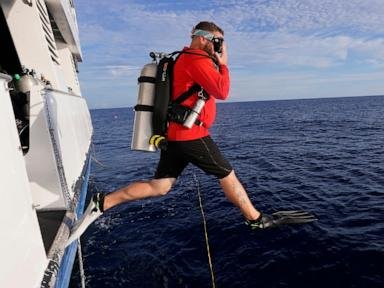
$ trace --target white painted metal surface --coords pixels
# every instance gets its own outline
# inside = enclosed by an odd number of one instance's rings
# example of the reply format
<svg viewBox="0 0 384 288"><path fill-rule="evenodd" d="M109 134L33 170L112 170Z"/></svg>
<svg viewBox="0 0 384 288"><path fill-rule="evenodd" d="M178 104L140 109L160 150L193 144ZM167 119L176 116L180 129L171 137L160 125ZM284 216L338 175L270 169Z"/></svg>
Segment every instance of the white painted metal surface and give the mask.
<svg viewBox="0 0 384 288"><path fill-rule="evenodd" d="M43 88L39 85L32 88L30 97L31 101L30 120L30 147L28 152L25 157L25 161L28 173L34 204L39 209L61 209L66 207L66 202L61 184L59 172L49 129L45 106L45 100L41 92Z"/></svg>
<svg viewBox="0 0 384 288"><path fill-rule="evenodd" d="M20 142L17 133L16 125L9 94L6 88L6 76L0 74L0 113L1 117L0 126L0 134L2 138L0 142L0 173L1 193L0 226L2 230L1 237L0 253L2 261L0 261L0 287L38 287L40 283L47 261L38 223L32 200L29 184L22 152L20 148Z"/></svg>
<svg viewBox="0 0 384 288"><path fill-rule="evenodd" d="M86 154L90 145L92 130L90 119L90 115L84 98L54 90L44 90L49 115L51 119L54 130L54 136L57 144L60 148L66 180L72 197L73 195L73 186L81 174L86 158Z"/></svg>
<svg viewBox="0 0 384 288"><path fill-rule="evenodd" d="M81 174L84 165L91 140L92 130L89 111L85 99L81 97L53 90L41 89L41 86L36 86L31 92L31 103L30 148L25 158L29 177L31 182L31 188L33 195L34 204L38 206L38 209L61 209L66 207L66 192L61 185L67 185L67 190L70 196L73 196L73 186ZM60 172L60 164L57 160L62 161L63 168ZM61 177L65 177L65 184L61 178ZM53 142L51 136L55 137Z"/></svg>
<svg viewBox="0 0 384 288"><path fill-rule="evenodd" d="M53 0L46 0L47 6L49 7L52 14L65 41L69 44L69 48L73 54L77 57L78 61L82 59L80 47L79 33L76 20L76 15L72 0L59 0L61 1Z"/></svg>
<svg viewBox="0 0 384 288"><path fill-rule="evenodd" d="M58 46L58 52L61 60L61 68L63 72L64 78L64 84L67 88L67 90L77 95L81 95L80 87L76 71L76 69L74 61L72 57L73 57L69 48L59 43Z"/></svg>
<svg viewBox="0 0 384 288"><path fill-rule="evenodd" d="M48 20L42 20L48 13L43 0L33 0L31 6L24 3L24 1L10 1L0 1L4 13L20 60L21 64L30 69L34 69L40 75L42 75L51 82L54 88L66 91L66 87L63 87L62 82L57 77L55 70L58 65L52 59L57 51L56 45L54 39L53 33Z"/></svg>
<svg viewBox="0 0 384 288"><path fill-rule="evenodd" d="M77 61L81 61L81 55L75 11L71 0L0 0L0 11L6 19L2 23L0 41L6 40L9 50L2 49L6 55L2 55L0 69L5 69L10 73L27 74L35 80L27 90L30 107L29 113L18 118L19 122L29 120L29 149L25 156L20 148L20 141L13 108L17 111L26 107L16 101L12 107L7 81L11 80L10 76L0 73L0 136L0 177L2 204L0 211L0 226L3 230L0 246L0 287L40 287L44 272L49 279L56 279L55 274L60 267L60 261L69 229L67 215L73 215L74 206L70 202L76 201L77 197L73 198L76 182L81 178L92 136L92 127L90 115L85 99L81 97L80 87L77 76ZM49 243L45 252L42 235L37 216L38 210L66 210L66 219L62 223L53 243ZM16 90L15 95L19 92L27 92L21 90L16 76L13 81ZM48 261L52 262L54 267L47 267ZM69 277L70 268L63 277ZM49 225L40 221L44 228Z"/></svg>

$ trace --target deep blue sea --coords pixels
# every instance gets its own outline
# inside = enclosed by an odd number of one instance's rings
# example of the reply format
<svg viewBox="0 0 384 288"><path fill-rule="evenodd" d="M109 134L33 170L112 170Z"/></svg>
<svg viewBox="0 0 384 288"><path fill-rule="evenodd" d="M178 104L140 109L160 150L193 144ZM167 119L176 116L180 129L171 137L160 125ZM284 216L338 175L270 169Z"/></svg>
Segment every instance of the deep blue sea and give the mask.
<svg viewBox="0 0 384 288"><path fill-rule="evenodd" d="M256 207L266 213L288 209L302 209L314 212L320 219L315 223L263 231L250 231L244 223L241 213L226 200L215 178L204 174L192 166L188 166L172 191L167 196L124 204L108 211L89 228L82 238L85 274L87 287L155 287L212 287L205 242L203 224L198 201L196 177L202 194L216 286L220 288L250 287L269 288L276 287L309 288L360 287L365 288L384 287L384 96L377 96L219 104L216 123L210 133L234 168ZM130 151L130 145L134 112L131 108L91 110L94 128L94 159L89 193L100 191L110 192L135 180L152 178L160 154ZM76 266L70 287L80 287L79 276Z"/></svg>

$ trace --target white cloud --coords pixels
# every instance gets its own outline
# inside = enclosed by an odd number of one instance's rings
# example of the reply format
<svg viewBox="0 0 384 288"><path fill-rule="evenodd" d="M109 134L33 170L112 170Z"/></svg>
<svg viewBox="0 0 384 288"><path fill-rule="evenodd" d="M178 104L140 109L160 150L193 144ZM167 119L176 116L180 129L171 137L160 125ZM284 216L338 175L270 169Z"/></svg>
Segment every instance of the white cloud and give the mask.
<svg viewBox="0 0 384 288"><path fill-rule="evenodd" d="M286 66L294 67L305 66L303 67L324 68L338 66L359 60L362 63L384 63L384 39L370 39L352 38L344 35L322 38L314 36L303 36L295 34L277 32L265 33L254 32L252 33L239 33L231 37L229 44L231 60L234 64L243 63L248 68L253 65L273 64L280 65L283 70ZM371 60L376 59L376 61Z"/></svg>
<svg viewBox="0 0 384 288"><path fill-rule="evenodd" d="M189 44L189 33L193 25L202 20L214 21L224 28L230 55L230 65L234 82L239 81L242 74L259 75L265 72L270 80L265 82L272 86L275 81L271 71L291 73L305 69L316 75L317 70L332 73L335 68L342 74L353 66L362 65L367 76L365 80L358 81L362 87L369 87L363 82L368 80L378 67L384 67L384 27L382 17L384 13L384 0L322 0L277 0L273 1L257 0L220 0L208 2L197 0L192 2L152 1L143 2L118 0L104 1L76 1L84 58L83 71L88 83L97 79L105 79L105 85L113 85L115 80L134 86L141 66L150 61L148 55L149 51L158 51L171 52ZM239 96L247 94L246 88L239 87L235 89ZM324 78L324 81L332 81L333 77ZM278 97L277 93L270 93L271 97ZM287 95L291 92L293 88L286 91ZM304 87L295 83L296 87Z"/></svg>
<svg viewBox="0 0 384 288"><path fill-rule="evenodd" d="M110 75L117 77L125 76L136 75L140 71L141 67L134 66L120 65L113 65L111 66L106 66L105 68Z"/></svg>
<svg viewBox="0 0 384 288"><path fill-rule="evenodd" d="M108 55L119 61L123 60L122 55L129 55L137 64L144 60L150 50L171 51L178 49L189 42L189 32L193 25L202 19L214 17L217 23L223 23L234 61L243 60L248 57L253 61L280 62L292 65L307 65L320 68L334 65L347 59L348 50L356 48L371 59L378 57L382 58L384 49L379 49L384 38L367 40L361 36L356 37L352 35L356 30L363 32L368 29L372 33L384 32L384 27L380 12L384 12L384 5L378 1L345 1L320 1L308 0L304 1L288 0L281 1L216 1L217 5L216 11L199 9L176 12L174 11L147 9L145 5L135 4L131 2L111 1L107 3L99 3L99 9L108 11L111 16L106 16L106 20L113 19L114 24L104 23L104 26L93 24L85 24L82 29L84 36L83 43L94 45L99 42L101 54L95 55L94 59L108 59ZM164 9L164 3L157 4ZM368 33L367 39L371 37Z"/></svg>
<svg viewBox="0 0 384 288"><path fill-rule="evenodd" d="M336 30L350 30L354 32L364 32L382 34L384 31L382 16L384 12L383 0L340 0L336 1L332 0L295 0L273 1L255 0L251 1L247 0L236 0L232 1L222 0L220 1L215 1L222 19L223 20L227 19L226 24L233 27L234 31L245 30L254 30L258 28L263 31L265 29L271 29L285 31L296 31L302 33L308 31L325 31L330 28L330 32Z"/></svg>

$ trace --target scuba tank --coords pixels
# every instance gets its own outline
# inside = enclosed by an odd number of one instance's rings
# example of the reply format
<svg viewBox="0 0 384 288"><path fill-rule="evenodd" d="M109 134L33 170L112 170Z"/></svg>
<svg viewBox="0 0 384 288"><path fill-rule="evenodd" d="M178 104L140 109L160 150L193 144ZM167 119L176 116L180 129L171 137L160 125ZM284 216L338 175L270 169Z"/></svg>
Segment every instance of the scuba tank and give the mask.
<svg viewBox="0 0 384 288"><path fill-rule="evenodd" d="M30 92L33 86L35 86L39 84L38 80L35 78L35 74L34 70L30 70L23 68L23 72L20 77L20 75L19 74L15 74L14 78L15 82L15 87L16 91L25 95L25 103L22 108L23 113L25 118L29 121L30 113Z"/></svg>
<svg viewBox="0 0 384 288"><path fill-rule="evenodd" d="M157 63L153 62L145 65L141 71L140 77L138 78L139 86L137 105L134 108L135 112L131 149L134 150L154 152L156 149L154 145L150 144L150 139L153 134L152 121L154 101L155 101L155 87L157 68Z"/></svg>
<svg viewBox="0 0 384 288"><path fill-rule="evenodd" d="M21 75L17 74L14 75L12 84L14 89L11 90L10 93L15 118L20 140L22 150L24 155L29 151L30 134L30 97L31 89L35 86L39 84L38 80L35 78L35 74L34 70L29 70L24 67L23 66Z"/></svg>
<svg viewBox="0 0 384 288"><path fill-rule="evenodd" d="M131 150L147 151L154 152L157 148L165 150L167 146L166 134L169 120L178 123L189 129L194 125L201 125L205 124L197 119L207 100L208 96L202 87L196 84L180 95L173 101L171 101L172 87L172 73L175 62L174 55L183 53L199 55L204 57L208 57L200 54L181 51L176 51L169 54L151 52L149 56L153 58L153 62L144 66L138 79L139 84L138 103L134 108L135 114L132 140L131 145ZM183 102L198 91L198 101L192 109L182 105Z"/></svg>
<svg viewBox="0 0 384 288"><path fill-rule="evenodd" d="M138 103L135 107L135 115L131 148L133 150L154 152L158 148L165 149L166 143L165 135L167 127L167 120L168 108L171 92L171 72L174 61L172 57L175 53L167 54L163 53L151 52L150 55L154 61L144 66L138 79L139 84Z"/></svg>
<svg viewBox="0 0 384 288"><path fill-rule="evenodd" d="M25 93L29 92L33 86L38 85L38 82L36 78L35 77L35 73L33 70L29 71L28 69L24 69L24 71L20 77L17 73L15 76L15 81L16 79L15 86L16 90L20 92Z"/></svg>

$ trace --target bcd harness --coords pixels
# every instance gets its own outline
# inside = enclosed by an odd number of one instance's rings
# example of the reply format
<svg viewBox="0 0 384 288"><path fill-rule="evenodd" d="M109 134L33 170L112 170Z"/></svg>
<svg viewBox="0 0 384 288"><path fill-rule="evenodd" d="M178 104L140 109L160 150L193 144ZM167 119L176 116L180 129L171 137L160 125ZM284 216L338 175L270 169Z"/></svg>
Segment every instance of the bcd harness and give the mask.
<svg viewBox="0 0 384 288"><path fill-rule="evenodd" d="M138 83L147 82L155 84L155 94L153 106L147 105L136 105L134 108L135 111L148 111L152 112L152 124L153 134L149 140L149 144L153 145L157 148L166 149L166 135L169 121L184 125L188 121L193 121L193 125L203 126L205 125L198 117L202 108L209 97L208 93L198 84L194 84L185 92L178 96L175 100L171 100L172 96L173 69L176 62L181 54L191 54L206 57L212 59L212 57L202 54L185 51L176 51L170 54L156 53L151 52L150 56L155 60L160 57L157 67L156 77L152 77L142 76L138 78ZM181 104L196 93L198 94L198 100L192 109ZM178 55L175 59L173 58L177 53Z"/></svg>
<svg viewBox="0 0 384 288"><path fill-rule="evenodd" d="M198 92L198 98L204 101L208 100L209 96L203 88L195 83L191 88L169 103L168 110L168 121L172 121L180 124L184 124L187 118L191 113L194 109L182 105L182 103L190 97L195 93ZM194 122L195 125L200 126L205 126L204 122L203 122L197 118Z"/></svg>

